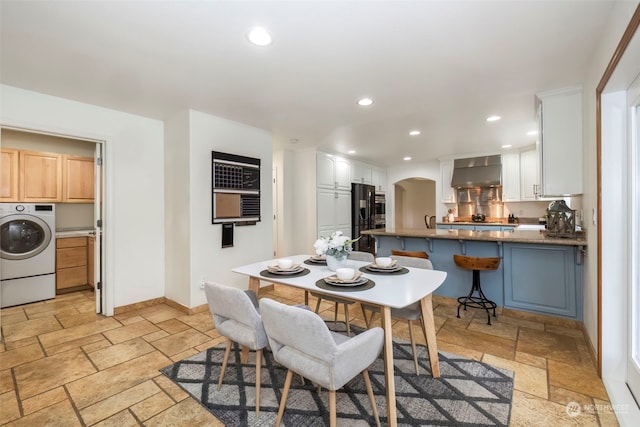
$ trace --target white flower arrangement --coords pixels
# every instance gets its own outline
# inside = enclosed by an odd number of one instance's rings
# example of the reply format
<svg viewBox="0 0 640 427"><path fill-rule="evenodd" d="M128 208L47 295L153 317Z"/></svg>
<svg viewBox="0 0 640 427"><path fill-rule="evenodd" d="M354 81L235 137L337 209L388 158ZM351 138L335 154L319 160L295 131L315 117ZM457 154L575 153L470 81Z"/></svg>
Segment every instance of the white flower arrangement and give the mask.
<svg viewBox="0 0 640 427"><path fill-rule="evenodd" d="M313 244L316 251L316 254L320 256L325 255L333 256L339 259L346 258L352 250L352 244L360 238L352 239L343 235L342 231L336 231L328 237L321 237Z"/></svg>

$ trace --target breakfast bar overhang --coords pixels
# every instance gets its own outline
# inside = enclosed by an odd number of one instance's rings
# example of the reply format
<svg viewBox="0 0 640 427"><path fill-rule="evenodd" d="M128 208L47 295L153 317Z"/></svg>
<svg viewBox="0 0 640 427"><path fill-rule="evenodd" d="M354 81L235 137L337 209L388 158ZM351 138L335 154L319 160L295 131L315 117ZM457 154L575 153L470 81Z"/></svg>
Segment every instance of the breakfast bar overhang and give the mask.
<svg viewBox="0 0 640 427"><path fill-rule="evenodd" d="M471 272L456 267L452 255L457 254L479 257L499 257L503 260L497 270L482 273L482 288L487 297L500 307L579 321L583 321L583 268L587 242L586 238L580 234L575 238L549 238L544 231L486 231L423 229L402 229L386 228L362 232L376 237L377 256L388 256L392 250L426 251L436 270L447 271L447 278L433 295L455 298L468 294L471 281Z"/></svg>

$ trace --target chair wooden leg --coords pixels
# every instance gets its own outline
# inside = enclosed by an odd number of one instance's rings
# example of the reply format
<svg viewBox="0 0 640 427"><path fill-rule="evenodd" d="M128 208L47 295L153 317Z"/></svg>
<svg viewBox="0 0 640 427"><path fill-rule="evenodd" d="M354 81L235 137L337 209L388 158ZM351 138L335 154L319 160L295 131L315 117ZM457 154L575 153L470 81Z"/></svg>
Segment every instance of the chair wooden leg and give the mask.
<svg viewBox="0 0 640 427"><path fill-rule="evenodd" d="M372 411L376 422L376 427L380 427L380 422L374 395L373 392L372 386L369 375L367 369L362 371L362 372L367 390L367 392L372 407Z"/></svg>
<svg viewBox="0 0 640 427"><path fill-rule="evenodd" d="M224 374L227 364L232 344L232 340L228 340L225 352L223 359L218 385L217 389L220 390L222 383Z"/></svg>
<svg viewBox="0 0 640 427"><path fill-rule="evenodd" d="M330 427L336 427L337 422L336 409L336 391L334 390L329 390L329 395L330 417Z"/></svg>
<svg viewBox="0 0 640 427"><path fill-rule="evenodd" d="M255 385L256 391L255 401L256 407L256 417L260 416L259 415L260 407L260 398L261 376L262 353L262 349L256 350L256 369L255 367L256 377Z"/></svg>
<svg viewBox="0 0 640 427"><path fill-rule="evenodd" d="M350 330L349 313L348 304L344 304L345 319L346 325L347 335L350 336Z"/></svg>
<svg viewBox="0 0 640 427"><path fill-rule="evenodd" d="M363 305L361 305L361 309L363 314L363 316L365 323L367 329L369 329L369 320L365 309Z"/></svg>
<svg viewBox="0 0 640 427"><path fill-rule="evenodd" d="M338 313L338 309L339 307L337 301L334 305L334 326L338 325L337 324Z"/></svg>
<svg viewBox="0 0 640 427"><path fill-rule="evenodd" d="M415 339L412 327L412 321L408 319L408 324L409 330L410 340L412 348L414 362L416 373L416 375L419 375L419 368L416 348Z"/></svg>
<svg viewBox="0 0 640 427"><path fill-rule="evenodd" d="M275 423L275 427L279 427L283 416L284 410L286 403L293 374L293 370L289 369L286 376L283 392L278 413Z"/></svg>

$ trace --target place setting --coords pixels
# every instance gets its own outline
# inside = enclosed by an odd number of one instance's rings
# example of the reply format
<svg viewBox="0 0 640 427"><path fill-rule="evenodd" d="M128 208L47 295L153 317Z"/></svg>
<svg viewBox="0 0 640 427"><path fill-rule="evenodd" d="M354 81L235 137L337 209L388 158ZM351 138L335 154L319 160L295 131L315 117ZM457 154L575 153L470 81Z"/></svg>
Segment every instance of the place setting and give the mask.
<svg viewBox="0 0 640 427"><path fill-rule="evenodd" d="M309 269L305 268L299 264L294 264L292 259L284 258L282 259L278 259L275 265L271 265L267 266L267 269L261 271L260 274L261 276L271 278L280 278L284 276L291 277L296 277L303 276L309 273Z"/></svg>
<svg viewBox="0 0 640 427"><path fill-rule="evenodd" d="M374 263L364 266L359 269L362 272L373 274L398 275L406 274L410 271L408 269L399 265L396 260L389 257L376 257Z"/></svg>
<svg viewBox="0 0 640 427"><path fill-rule="evenodd" d="M338 290L346 292L353 291L360 291L369 289L375 286L375 282L362 275L362 273L352 268L338 268L334 274L317 281L316 286L322 289L329 290Z"/></svg>
<svg viewBox="0 0 640 427"><path fill-rule="evenodd" d="M324 255L314 255L316 256L312 256L304 261L304 264L310 265L321 266L326 266L327 264L326 256Z"/></svg>

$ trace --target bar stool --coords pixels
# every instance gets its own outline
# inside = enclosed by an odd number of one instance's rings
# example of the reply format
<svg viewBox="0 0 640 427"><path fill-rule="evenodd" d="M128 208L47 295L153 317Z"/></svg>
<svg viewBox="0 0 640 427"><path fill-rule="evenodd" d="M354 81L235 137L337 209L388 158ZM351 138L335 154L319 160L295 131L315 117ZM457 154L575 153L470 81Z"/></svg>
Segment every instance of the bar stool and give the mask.
<svg viewBox="0 0 640 427"><path fill-rule="evenodd" d="M418 258L429 259L429 255L426 252L422 251L413 251L395 250L391 249L391 255L399 256L414 257Z"/></svg>
<svg viewBox="0 0 640 427"><path fill-rule="evenodd" d="M493 258L488 258L472 257L455 254L453 256L455 264L461 268L473 271L473 279L471 291L467 296L456 298L459 304L457 310L457 317L460 318L460 307L463 306L466 312L467 307L484 309L487 313L488 325L491 325L490 314L489 309L493 309L493 316L496 317L496 303L486 298L481 288L479 271L495 270L499 267L501 259L499 257ZM473 295L476 291L476 296Z"/></svg>

